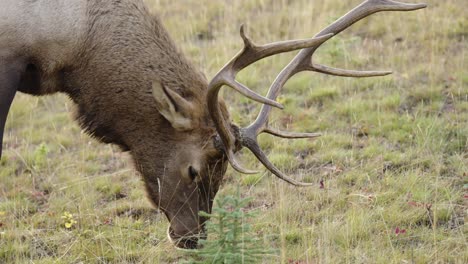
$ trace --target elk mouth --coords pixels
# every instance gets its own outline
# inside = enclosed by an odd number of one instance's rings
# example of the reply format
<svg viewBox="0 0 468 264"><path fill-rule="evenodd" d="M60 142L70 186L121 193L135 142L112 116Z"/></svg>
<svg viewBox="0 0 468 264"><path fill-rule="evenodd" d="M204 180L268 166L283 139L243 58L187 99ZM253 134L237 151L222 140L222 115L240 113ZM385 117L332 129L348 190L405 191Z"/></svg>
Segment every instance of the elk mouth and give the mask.
<svg viewBox="0 0 468 264"><path fill-rule="evenodd" d="M169 227L167 231L167 234L169 239L175 246L176 247L182 249L195 249L199 248L199 244L198 243L200 239L206 239L206 234L202 233L196 235L182 236L177 235L174 230L170 227Z"/></svg>

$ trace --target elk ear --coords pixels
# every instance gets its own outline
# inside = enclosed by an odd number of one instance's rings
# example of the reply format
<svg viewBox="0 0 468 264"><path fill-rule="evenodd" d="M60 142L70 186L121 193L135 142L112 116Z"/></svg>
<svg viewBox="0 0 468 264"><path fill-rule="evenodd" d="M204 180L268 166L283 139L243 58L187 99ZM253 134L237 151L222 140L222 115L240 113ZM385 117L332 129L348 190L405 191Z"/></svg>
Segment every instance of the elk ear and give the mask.
<svg viewBox="0 0 468 264"><path fill-rule="evenodd" d="M170 122L172 126L176 129L181 131L185 131L190 130L194 128L194 120L193 116L194 110L193 104L188 101L177 93L167 88L158 82L154 82L152 88L152 92L155 99L158 110L163 117Z"/></svg>

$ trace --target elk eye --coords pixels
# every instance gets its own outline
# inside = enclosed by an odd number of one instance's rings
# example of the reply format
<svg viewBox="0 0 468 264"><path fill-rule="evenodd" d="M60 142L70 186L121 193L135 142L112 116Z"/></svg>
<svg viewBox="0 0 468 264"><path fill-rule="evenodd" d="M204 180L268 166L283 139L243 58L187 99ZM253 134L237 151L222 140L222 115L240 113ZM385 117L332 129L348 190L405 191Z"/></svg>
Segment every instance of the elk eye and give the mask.
<svg viewBox="0 0 468 264"><path fill-rule="evenodd" d="M190 166L189 169L189 175L192 180L195 180L198 175L198 172L194 167Z"/></svg>

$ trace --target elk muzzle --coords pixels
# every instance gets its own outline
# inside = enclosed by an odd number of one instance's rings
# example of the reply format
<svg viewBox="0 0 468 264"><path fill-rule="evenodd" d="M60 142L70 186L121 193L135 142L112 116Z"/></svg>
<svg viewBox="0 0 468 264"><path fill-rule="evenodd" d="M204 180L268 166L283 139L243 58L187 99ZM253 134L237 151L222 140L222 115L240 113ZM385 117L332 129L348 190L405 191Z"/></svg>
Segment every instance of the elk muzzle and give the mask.
<svg viewBox="0 0 468 264"><path fill-rule="evenodd" d="M198 233L192 232L182 235L177 234L172 227L168 227L167 234L169 239L177 248L186 249L195 249L200 247L198 243L200 240L204 240L208 237L207 236L205 228L203 223L203 225Z"/></svg>
<svg viewBox="0 0 468 264"><path fill-rule="evenodd" d="M177 247L183 249L195 249L199 247L199 241L207 238L206 226L205 223L209 218L204 216L196 215L194 212L193 214L191 209L186 208L183 214L180 210L176 217L169 218L171 217L166 213L171 223L167 231L168 239ZM198 205L197 215L201 211L211 213L212 203L207 203L202 198Z"/></svg>

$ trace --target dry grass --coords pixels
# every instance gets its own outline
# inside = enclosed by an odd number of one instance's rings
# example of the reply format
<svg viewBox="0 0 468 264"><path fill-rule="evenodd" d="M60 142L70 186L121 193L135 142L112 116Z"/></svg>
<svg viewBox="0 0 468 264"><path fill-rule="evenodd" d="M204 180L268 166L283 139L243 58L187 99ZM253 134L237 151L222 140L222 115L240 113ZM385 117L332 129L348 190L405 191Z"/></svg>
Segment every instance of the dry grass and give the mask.
<svg viewBox="0 0 468 264"><path fill-rule="evenodd" d="M295 189L267 174L245 176L229 170L221 193L232 193L239 184L243 194L256 198L250 207L264 210L253 225L258 235L268 237L267 244L281 252L272 262L280 263L468 263L467 243L468 169L468 78L466 58L468 28L464 0L428 1L429 8L418 12L377 14L338 36L318 52L316 60L333 66L362 69L391 69L396 72L390 77L361 80L338 78L313 74L301 74L290 81L280 99L286 106L285 112L276 111L274 118L276 126L295 130L321 131L325 135L319 140L290 142L264 136L262 141L272 160L282 169L297 178L318 183L315 188ZM72 103L62 96L36 98L18 94L7 125L5 156L0 165L0 263L175 263L185 258L184 252L176 251L164 236L167 222L147 201L138 175L133 171L127 156L113 147L98 144L83 133L68 117ZM361 1L253 0L248 1L170 0L148 0L182 48L209 77L242 47L237 28L245 22L250 36L259 43L310 36ZM286 54L258 63L239 77L243 82L264 93L269 83L293 55ZM258 105L226 90L224 94L236 123L246 124L254 119L258 109ZM68 211L76 223L69 229L65 228L68 218L61 218ZM247 152L243 161L250 167L259 167Z"/></svg>

